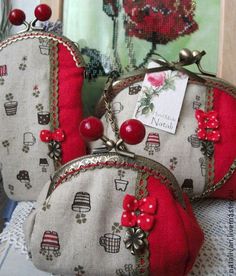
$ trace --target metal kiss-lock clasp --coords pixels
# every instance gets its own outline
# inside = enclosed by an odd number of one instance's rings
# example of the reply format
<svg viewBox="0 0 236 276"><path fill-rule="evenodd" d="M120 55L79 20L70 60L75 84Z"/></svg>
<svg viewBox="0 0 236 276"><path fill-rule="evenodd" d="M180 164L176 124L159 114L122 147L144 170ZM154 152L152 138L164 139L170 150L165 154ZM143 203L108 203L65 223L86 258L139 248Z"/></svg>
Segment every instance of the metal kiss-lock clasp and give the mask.
<svg viewBox="0 0 236 276"><path fill-rule="evenodd" d="M119 154L133 158L134 158L135 154L126 150L124 143L128 144L133 145L140 143L144 139L145 135L145 128L143 124L139 120L133 119L128 120L124 122L121 126L119 131L120 139L116 142L104 136L104 130L102 122L97 118L92 116L83 120L80 125L80 133L83 138L87 141L95 141L101 139L109 152L113 149ZM105 152L103 147L95 151L97 153Z"/></svg>
<svg viewBox="0 0 236 276"><path fill-rule="evenodd" d="M19 9L13 9L9 14L8 18L11 23L16 26L19 26L23 24L25 27L26 28L18 33L21 33L29 31L41 31L44 29L36 25L36 24L38 21L42 21L43 22L49 20L50 16L51 18L52 11L50 7L48 5L44 4L41 4L35 7L34 13L36 18L31 22L27 22L26 19L25 12Z"/></svg>

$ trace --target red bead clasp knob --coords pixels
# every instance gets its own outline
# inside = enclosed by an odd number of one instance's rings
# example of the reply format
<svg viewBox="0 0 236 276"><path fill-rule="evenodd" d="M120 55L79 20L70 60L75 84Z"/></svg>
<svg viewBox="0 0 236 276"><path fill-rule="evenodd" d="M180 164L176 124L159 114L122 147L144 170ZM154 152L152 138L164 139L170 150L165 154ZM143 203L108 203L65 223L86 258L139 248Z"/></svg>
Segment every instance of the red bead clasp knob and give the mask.
<svg viewBox="0 0 236 276"><path fill-rule="evenodd" d="M35 9L34 13L36 18L40 21L45 21L49 20L50 16L51 17L52 12L51 8L47 5L45 4L42 4L38 5Z"/></svg>
<svg viewBox="0 0 236 276"><path fill-rule="evenodd" d="M14 25L18 26L24 24L26 27L26 29L21 32L32 30L40 29L41 31L40 27L36 26L37 21L47 21L51 17L52 11L50 7L48 5L44 4L41 4L36 7L34 12L36 19L31 22L26 22L26 17L24 11L23 11L19 9L15 9L10 12L8 18L10 22Z"/></svg>
<svg viewBox="0 0 236 276"><path fill-rule="evenodd" d="M18 26L23 24L26 18L24 11L23 11L20 9L15 9L11 10L8 16L8 18L11 23L12 24Z"/></svg>
<svg viewBox="0 0 236 276"><path fill-rule="evenodd" d="M145 128L143 124L139 121L135 119L131 119L124 122L121 126L120 131L120 135L121 139L119 139L116 143L108 138L103 134L104 130L102 122L97 118L92 116L83 120L80 124L79 131L84 140L89 141L94 141L100 139L104 142L108 149L109 150L116 149L117 153L131 157L134 157L134 154L126 150L126 148L123 143L124 142L128 144L133 145L140 143L144 139L145 135Z"/></svg>
<svg viewBox="0 0 236 276"><path fill-rule="evenodd" d="M80 124L79 130L82 137L87 141L95 141L102 138L104 130L102 122L97 118L96 117L90 116L82 121Z"/></svg>
<svg viewBox="0 0 236 276"><path fill-rule="evenodd" d="M132 145L138 144L144 139L146 131L144 126L139 120L133 119L129 119L122 124L120 128L120 136L125 143Z"/></svg>

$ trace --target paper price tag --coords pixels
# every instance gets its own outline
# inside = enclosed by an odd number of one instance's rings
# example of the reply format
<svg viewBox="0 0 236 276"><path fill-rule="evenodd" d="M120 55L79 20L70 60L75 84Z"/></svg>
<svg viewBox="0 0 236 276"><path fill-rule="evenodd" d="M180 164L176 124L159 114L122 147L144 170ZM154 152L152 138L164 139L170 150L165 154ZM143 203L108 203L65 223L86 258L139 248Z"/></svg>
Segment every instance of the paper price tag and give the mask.
<svg viewBox="0 0 236 276"><path fill-rule="evenodd" d="M187 85L188 80L188 76L178 71L173 71L169 70L171 71L166 71L146 74L143 82L141 92L140 91L134 114L134 118L138 119L146 125L174 134L175 134L180 113ZM147 66L150 68L158 67L159 66L156 62L152 62Z"/></svg>

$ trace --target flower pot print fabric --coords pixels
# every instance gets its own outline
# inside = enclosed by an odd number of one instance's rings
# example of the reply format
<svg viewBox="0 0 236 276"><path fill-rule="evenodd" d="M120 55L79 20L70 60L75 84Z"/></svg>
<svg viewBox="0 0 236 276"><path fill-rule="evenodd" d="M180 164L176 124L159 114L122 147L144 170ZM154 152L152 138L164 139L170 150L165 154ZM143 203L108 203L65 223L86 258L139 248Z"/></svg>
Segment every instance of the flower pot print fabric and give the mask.
<svg viewBox="0 0 236 276"><path fill-rule="evenodd" d="M134 158L123 157L115 153L102 154L86 156L73 161L58 170L52 179L51 183L47 183L39 196L36 209L32 212L25 225L25 234L27 247L31 254L33 263L37 268L54 274L69 275L77 275L75 271L89 275L180 275L187 275L201 246L203 239L203 235L192 213L190 204L183 196L176 180L168 169L152 160L140 157ZM126 181L126 188L117 189L116 179Z"/></svg>
<svg viewBox="0 0 236 276"><path fill-rule="evenodd" d="M47 180L54 169L53 161L46 157L48 151L47 146L40 142L39 136L39 132L41 128L40 122L44 123L44 128L50 128L49 124L50 118L42 119L39 123L38 116L39 118L37 107L40 103L49 111L50 64L49 56L41 55L39 51L39 43L38 39L33 39L29 40L24 40L19 43L14 43L2 49L0 44L0 64L7 62L7 74L4 78L4 85L1 86L0 101L0 120L3 127L0 136L1 143L0 146L0 159L2 163L2 172L4 185L7 195L16 200L33 199L35 194L38 194L41 188L40 184ZM39 163L41 158L46 158L48 161L47 173L43 173ZM36 99L33 95L35 85L41 92ZM14 191L10 190L9 185L14 186Z"/></svg>
<svg viewBox="0 0 236 276"><path fill-rule="evenodd" d="M78 122L80 119L80 94L78 93L82 84L83 76L82 60L76 50L72 48L69 41L63 41L60 37L54 36L54 40L50 39L53 34L48 35L43 32L32 32L30 33L24 33L11 37L7 40L0 43L0 122L2 129L0 135L0 161L2 164L2 173L5 190L8 196L15 200L35 200L41 189L43 184L50 178L50 176L60 164L83 154L85 150L83 145L79 139L72 130L72 125L68 126L64 133L70 132L70 137L67 137L67 141L63 144L64 141L59 144L60 152L55 152L49 148L49 144L41 141L40 134L41 130L53 131L59 127L63 108L58 109L59 103L60 87L64 85L62 81L58 84L61 72L67 70L67 78L70 82L70 71L60 60L60 68L58 64L61 52L66 57L68 64L75 74L77 81L72 82L71 91L75 90L79 98L73 98L75 106L71 114ZM74 140L79 150L71 156L65 154L70 151L68 145L66 152L64 145L69 142L70 138ZM68 101L74 96L72 91L69 95L65 88ZM64 110L64 123L66 114ZM67 43L66 48L63 44ZM58 158L55 160L54 155Z"/></svg>
<svg viewBox="0 0 236 276"><path fill-rule="evenodd" d="M235 144L236 130L236 88L230 84L216 78L214 79L206 78L206 84L199 83L190 79L188 83L176 131L174 135L154 127L146 126L146 135L142 143L134 146L128 146L128 150L135 153L152 159L163 164L170 169L177 179L180 185L191 197L208 196L212 196L222 198L229 198L233 191L233 198L236 199L236 148ZM142 87L144 76L136 76L125 79L118 84L114 85L111 97L111 104L114 102L119 102L123 105L123 109L120 113L115 115L119 127L126 120L133 117L136 109L137 105L141 107L140 109L144 116L148 116L155 121L155 115L156 111L153 103L156 98L156 93L147 93ZM104 135L111 139L115 139L114 134L104 114L105 110L102 101L97 108L97 115L102 118L105 129ZM165 87L164 72L147 74L149 80L157 90L161 87ZM97 141L92 144L92 149L101 146L101 142ZM186 188L186 180L191 180L190 188ZM137 93L133 93L135 87L141 87ZM140 93L144 93L142 97L138 97ZM173 92L173 102L176 96ZM168 85L172 85L169 81Z"/></svg>

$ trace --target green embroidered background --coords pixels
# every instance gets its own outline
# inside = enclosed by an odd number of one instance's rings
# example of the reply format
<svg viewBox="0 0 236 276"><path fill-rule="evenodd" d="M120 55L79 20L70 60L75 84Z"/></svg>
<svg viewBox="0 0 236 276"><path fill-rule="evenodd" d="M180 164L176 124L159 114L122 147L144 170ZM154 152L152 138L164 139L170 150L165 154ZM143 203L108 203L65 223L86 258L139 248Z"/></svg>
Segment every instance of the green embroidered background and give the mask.
<svg viewBox="0 0 236 276"><path fill-rule="evenodd" d="M142 1L138 1L136 5L132 0L85 0L64 0L64 34L74 41L78 43L88 65L87 72L87 80L85 84L84 103L85 101L86 114L91 113L104 85L105 75L110 69L118 68L123 73L133 69L132 63L137 66L143 63L154 44L156 51L171 61L178 59L179 50L183 48L205 50L208 54L203 58L202 65L206 70L215 73L217 69L218 55L219 24L220 20L220 0L200 0L192 1L172 0L174 1L157 0L155 6L151 0ZM139 18L131 17L137 13L133 7L136 6L143 11L141 20L146 24L145 17L154 14L159 14L158 20L153 22L160 22L159 29L166 28L166 17L170 12L170 30L162 38L152 34L151 38L144 34L139 35L136 30L131 30L132 36L127 28L127 18L134 20L140 23ZM172 22L178 22L179 16L186 26L181 29L181 25ZM151 26L152 30L157 31L156 27ZM192 67L191 70L196 70L196 67Z"/></svg>

